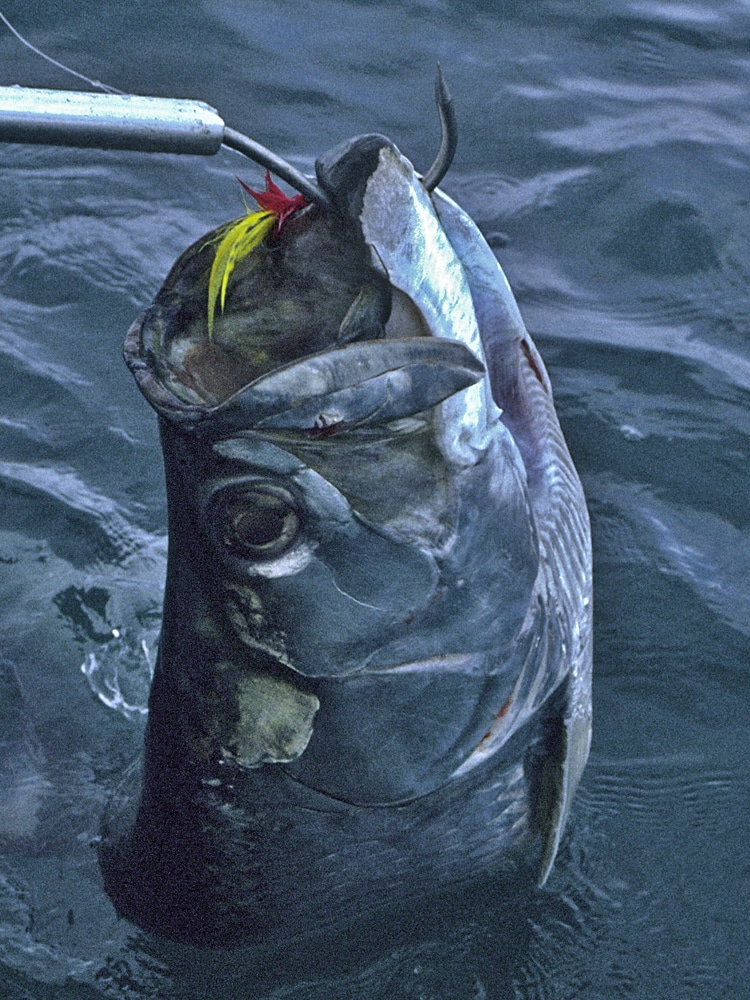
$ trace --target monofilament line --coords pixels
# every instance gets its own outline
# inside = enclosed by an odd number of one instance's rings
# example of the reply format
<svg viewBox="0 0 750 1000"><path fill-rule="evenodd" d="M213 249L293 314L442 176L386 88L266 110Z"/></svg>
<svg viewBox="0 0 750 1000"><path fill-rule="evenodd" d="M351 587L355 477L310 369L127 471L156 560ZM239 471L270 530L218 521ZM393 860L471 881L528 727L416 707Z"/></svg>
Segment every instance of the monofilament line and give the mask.
<svg viewBox="0 0 750 1000"><path fill-rule="evenodd" d="M20 42L34 53L47 61L56 67L70 74L96 88L108 93L122 94L123 92L99 81L90 78L74 70L51 57L35 46L19 33L3 13L0 10L0 19L11 32Z"/></svg>

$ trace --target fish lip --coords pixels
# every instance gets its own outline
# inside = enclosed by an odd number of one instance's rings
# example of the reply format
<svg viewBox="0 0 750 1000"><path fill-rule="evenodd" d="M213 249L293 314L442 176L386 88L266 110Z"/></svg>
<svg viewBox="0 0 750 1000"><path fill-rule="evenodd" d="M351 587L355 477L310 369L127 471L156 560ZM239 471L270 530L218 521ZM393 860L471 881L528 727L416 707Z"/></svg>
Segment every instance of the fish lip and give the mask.
<svg viewBox="0 0 750 1000"><path fill-rule="evenodd" d="M123 358L144 397L160 416L167 418L170 422L185 425L196 425L205 418L207 407L185 402L164 385L155 373L153 363L144 350L143 337L143 330L151 309L147 309L134 321L126 335L123 347Z"/></svg>
<svg viewBox="0 0 750 1000"><path fill-rule="evenodd" d="M307 433L321 407L339 402L346 407L355 406L357 424L384 423L436 406L484 378L487 372L483 361L461 341L440 337L364 341L330 348L304 356L261 375L216 405L187 402L179 398L158 375L158 361L144 343L144 328L152 316L152 306L133 323L124 341L123 356L142 393L160 416L185 429L199 429L217 437L240 430L288 428L299 433ZM302 377L309 390L303 393L299 385ZM360 412L352 400L360 397Z"/></svg>
<svg viewBox="0 0 750 1000"><path fill-rule="evenodd" d="M367 133L345 140L317 158L315 165L316 176L320 186L331 199L338 211L351 220L358 220L363 206L365 189L371 175L377 169L381 148L386 147L396 150L396 145L386 136L379 133Z"/></svg>

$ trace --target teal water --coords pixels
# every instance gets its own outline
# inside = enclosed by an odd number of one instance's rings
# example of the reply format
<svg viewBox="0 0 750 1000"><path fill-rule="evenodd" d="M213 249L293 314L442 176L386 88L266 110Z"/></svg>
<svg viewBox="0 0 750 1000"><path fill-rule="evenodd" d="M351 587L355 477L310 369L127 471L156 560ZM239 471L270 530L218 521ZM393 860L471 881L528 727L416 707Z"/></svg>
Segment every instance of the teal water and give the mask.
<svg viewBox="0 0 750 1000"><path fill-rule="evenodd" d="M93 848L102 808L141 744L145 693L156 640L165 560L164 490L155 421L120 360L124 331L155 292L175 257L200 234L243 210L235 173L258 187L259 171L230 151L205 159L6 146L0 149L0 946L0 998L358 998L557 998L710 998L750 996L750 850L747 833L750 780L750 507L750 8L740 2L539 2L274 2L55 0L39 10L14 0L0 8L32 42L83 72L130 92L199 98L215 106L227 122L309 169L317 153L360 131L384 131L424 170L438 146L431 80L439 58L453 91L462 130L458 154L444 187L472 213L495 248L551 373L561 419L589 499L595 543L596 634L594 747L560 856L548 886L531 898L502 898L489 878L320 940L278 949L206 952L162 944L117 919L99 884ZM0 83L69 88L78 85L0 32Z"/></svg>

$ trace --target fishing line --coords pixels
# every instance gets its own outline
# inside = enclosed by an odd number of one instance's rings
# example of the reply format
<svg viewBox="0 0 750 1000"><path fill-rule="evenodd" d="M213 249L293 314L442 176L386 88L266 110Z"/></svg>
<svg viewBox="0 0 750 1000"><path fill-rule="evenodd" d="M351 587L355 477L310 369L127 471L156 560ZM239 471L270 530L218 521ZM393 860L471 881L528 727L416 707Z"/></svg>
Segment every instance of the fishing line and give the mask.
<svg viewBox="0 0 750 1000"><path fill-rule="evenodd" d="M98 88L107 93L119 94L123 94L124 92L101 82L90 78L78 72L56 60L42 51L22 36L0 10L0 19L11 32L20 42L34 53L47 61L56 67L66 72L87 83L93 87Z"/></svg>

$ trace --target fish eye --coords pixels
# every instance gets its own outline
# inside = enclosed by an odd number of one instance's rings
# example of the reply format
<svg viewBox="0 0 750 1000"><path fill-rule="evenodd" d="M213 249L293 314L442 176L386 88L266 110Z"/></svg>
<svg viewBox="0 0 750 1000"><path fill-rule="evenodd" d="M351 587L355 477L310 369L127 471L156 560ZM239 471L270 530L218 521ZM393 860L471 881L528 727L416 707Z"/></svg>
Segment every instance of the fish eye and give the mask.
<svg viewBox="0 0 750 1000"><path fill-rule="evenodd" d="M223 546L231 553L240 558L260 560L277 557L289 549L298 536L301 522L292 497L287 491L272 485L260 485L233 494L226 504L220 536Z"/></svg>

